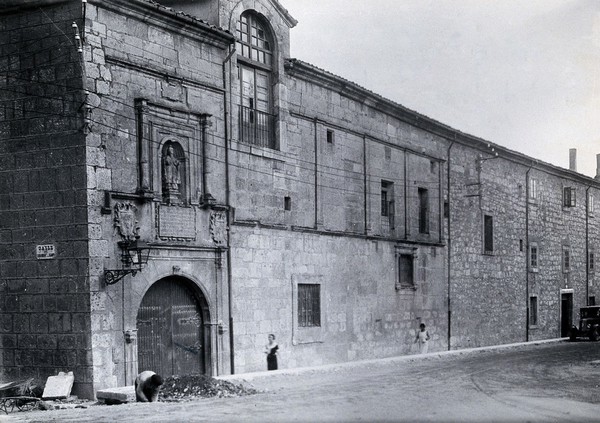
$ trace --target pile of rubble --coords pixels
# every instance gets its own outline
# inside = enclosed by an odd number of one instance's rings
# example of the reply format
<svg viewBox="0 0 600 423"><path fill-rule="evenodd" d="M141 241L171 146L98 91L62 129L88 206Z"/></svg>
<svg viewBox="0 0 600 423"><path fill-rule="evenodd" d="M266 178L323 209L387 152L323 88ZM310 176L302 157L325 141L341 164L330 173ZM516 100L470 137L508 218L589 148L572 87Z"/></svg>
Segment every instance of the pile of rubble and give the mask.
<svg viewBox="0 0 600 423"><path fill-rule="evenodd" d="M234 384L230 382L216 379L202 375L188 375L184 376L174 376L166 378L162 387L160 397L160 401L170 402L175 401L189 400L197 398L224 397L232 397L250 395L258 393L257 390L239 385Z"/></svg>

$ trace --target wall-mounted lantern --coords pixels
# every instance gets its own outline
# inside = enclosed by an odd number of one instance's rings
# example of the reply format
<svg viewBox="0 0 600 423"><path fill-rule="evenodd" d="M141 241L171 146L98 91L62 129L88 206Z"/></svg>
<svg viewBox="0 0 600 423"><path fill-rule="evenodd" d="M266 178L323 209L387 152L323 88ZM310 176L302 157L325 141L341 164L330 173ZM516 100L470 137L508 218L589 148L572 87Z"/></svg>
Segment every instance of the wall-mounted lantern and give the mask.
<svg viewBox="0 0 600 423"><path fill-rule="evenodd" d="M129 240L119 241L118 244L121 250L121 255L122 269L106 269L104 273L104 280L107 285L113 285L129 274L133 276L142 271L144 266L148 263L149 256L151 248L145 243L137 240Z"/></svg>

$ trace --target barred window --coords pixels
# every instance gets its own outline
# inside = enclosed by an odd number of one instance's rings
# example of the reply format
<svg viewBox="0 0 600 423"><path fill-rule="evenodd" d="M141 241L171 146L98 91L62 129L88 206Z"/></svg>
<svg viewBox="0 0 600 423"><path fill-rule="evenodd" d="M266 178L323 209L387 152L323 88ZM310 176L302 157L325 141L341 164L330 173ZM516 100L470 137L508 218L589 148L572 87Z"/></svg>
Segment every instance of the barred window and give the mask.
<svg viewBox="0 0 600 423"><path fill-rule="evenodd" d="M530 178L529 181L529 198L533 200L537 200L538 194L538 180L534 178Z"/></svg>
<svg viewBox="0 0 600 423"><path fill-rule="evenodd" d="M564 187L563 194L563 206L566 207L575 207L576 205L576 189L573 187Z"/></svg>
<svg viewBox="0 0 600 423"><path fill-rule="evenodd" d="M298 327L321 327L320 295L320 284L298 284Z"/></svg>
<svg viewBox="0 0 600 423"><path fill-rule="evenodd" d="M529 252L530 266L530 270L534 272L538 271L538 244L536 243L531 243L530 245Z"/></svg>

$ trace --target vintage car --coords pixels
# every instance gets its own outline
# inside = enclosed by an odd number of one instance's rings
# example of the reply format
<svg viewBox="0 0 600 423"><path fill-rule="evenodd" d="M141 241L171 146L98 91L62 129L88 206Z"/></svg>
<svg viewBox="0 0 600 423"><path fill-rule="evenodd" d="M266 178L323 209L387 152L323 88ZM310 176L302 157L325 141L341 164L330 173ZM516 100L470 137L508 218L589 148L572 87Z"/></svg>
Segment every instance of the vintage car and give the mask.
<svg viewBox="0 0 600 423"><path fill-rule="evenodd" d="M579 327L573 326L569 336L570 340L574 340L578 337L587 337L592 341L596 341L600 339L600 306L588 306L580 308L580 318Z"/></svg>

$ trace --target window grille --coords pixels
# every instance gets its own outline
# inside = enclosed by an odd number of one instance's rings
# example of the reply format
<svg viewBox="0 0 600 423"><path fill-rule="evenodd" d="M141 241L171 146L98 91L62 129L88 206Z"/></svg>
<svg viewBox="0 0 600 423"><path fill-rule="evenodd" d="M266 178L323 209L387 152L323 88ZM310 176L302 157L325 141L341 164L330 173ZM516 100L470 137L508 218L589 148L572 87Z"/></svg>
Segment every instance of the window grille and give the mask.
<svg viewBox="0 0 600 423"><path fill-rule="evenodd" d="M563 194L563 206L566 207L575 207L576 205L576 189L573 187L564 187Z"/></svg>
<svg viewBox="0 0 600 423"><path fill-rule="evenodd" d="M321 327L320 297L320 284L298 284L298 327Z"/></svg>
<svg viewBox="0 0 600 423"><path fill-rule="evenodd" d="M530 260L530 270L535 271L539 270L538 269L538 245L534 243L533 242L530 246L529 254Z"/></svg>

